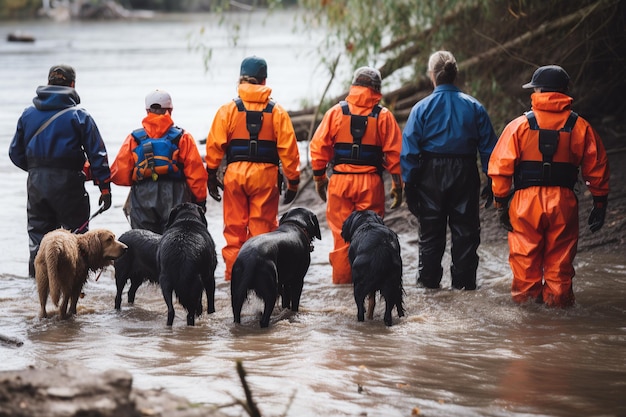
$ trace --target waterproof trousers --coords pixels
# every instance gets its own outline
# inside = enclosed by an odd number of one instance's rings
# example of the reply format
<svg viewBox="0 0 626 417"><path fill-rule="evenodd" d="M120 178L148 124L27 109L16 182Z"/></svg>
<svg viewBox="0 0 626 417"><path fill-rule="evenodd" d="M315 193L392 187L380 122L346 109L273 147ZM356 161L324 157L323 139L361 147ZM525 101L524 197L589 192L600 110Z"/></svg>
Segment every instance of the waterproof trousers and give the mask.
<svg viewBox="0 0 626 417"><path fill-rule="evenodd" d="M348 257L349 244L345 242L341 236L341 230L344 222L353 211L362 210L371 210L384 217L385 203L384 186L381 175L377 173L343 174L334 173L329 179L326 216L328 225L332 233L334 241L334 247L329 256L329 260L332 267L332 283L337 284L352 284L351 268Z"/></svg>
<svg viewBox="0 0 626 417"><path fill-rule="evenodd" d="M136 229L146 229L159 234L163 234L171 209L180 204L187 202L191 202L192 196L188 186L185 180L173 180L161 179L154 181L147 179L132 185L130 193L130 220L131 228Z"/></svg>
<svg viewBox="0 0 626 417"><path fill-rule="evenodd" d="M480 180L476 159L468 157L436 157L424 159L416 185L416 206L410 210L417 215L419 226L419 248L418 283L427 288L439 288L443 272L441 262L446 247L447 227L449 226L451 238L451 279L453 288L471 290L476 289L476 272L479 259L476 251L480 243L479 199Z"/></svg>
<svg viewBox="0 0 626 417"><path fill-rule="evenodd" d="M509 260L513 275L511 292L514 302L521 303L528 301L541 301L549 306L566 307L573 305L575 300L572 285L574 274L573 262L576 255L579 231L578 206L576 196L572 190L564 187L530 187L515 192L510 204L509 213L513 232L508 233L509 251Z"/></svg>
<svg viewBox="0 0 626 417"><path fill-rule="evenodd" d="M61 227L71 231L78 229L88 220L90 213L90 203L88 194L85 189L85 175L80 171L55 168L33 168L28 171L27 186L27 228L29 240L29 275L34 278L34 260L39 248L42 239L45 234ZM83 232L89 230L87 225Z"/></svg>
<svg viewBox="0 0 626 417"><path fill-rule="evenodd" d="M279 200L278 179L278 167L272 163L245 162L235 162L228 165L224 175L223 210L224 228L223 232L226 244L222 251L223 258L225 263L225 280L230 281L232 268L239 251L244 242L251 237L275 230L279 224L277 220Z"/></svg>

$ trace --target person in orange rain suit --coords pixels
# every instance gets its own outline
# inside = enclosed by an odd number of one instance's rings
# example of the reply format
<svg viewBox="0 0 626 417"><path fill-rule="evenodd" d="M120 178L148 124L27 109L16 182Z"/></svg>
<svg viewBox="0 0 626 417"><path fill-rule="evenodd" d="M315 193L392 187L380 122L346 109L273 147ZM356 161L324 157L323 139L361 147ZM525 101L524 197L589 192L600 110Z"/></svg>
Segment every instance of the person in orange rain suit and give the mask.
<svg viewBox="0 0 626 417"><path fill-rule="evenodd" d="M280 191L278 185L280 164L288 183L283 203L288 205L295 199L300 179L300 157L293 125L286 110L270 98L271 88L266 85L267 63L263 58L251 56L244 59L241 64L237 98L219 108L207 138L206 147L206 159L209 195L216 201L222 201L218 188L223 188L223 210L225 246L222 250L225 267L225 280L230 281L232 267L242 245L250 237L272 231L278 227L277 221ZM222 183L218 180L217 171L225 155L227 164Z"/></svg>
<svg viewBox="0 0 626 417"><path fill-rule="evenodd" d="M207 187L206 189L207 174L197 146L193 137L190 133L174 125L171 115L173 108L171 97L165 90L154 90L145 97L145 104L147 115L142 121L142 128L136 130L126 137L111 167L112 182L121 186L131 186L130 199L130 221L132 229L146 229L162 235L168 219L170 210L177 205L186 202L193 202L206 210Z"/></svg>
<svg viewBox="0 0 626 417"><path fill-rule="evenodd" d="M568 96L569 76L563 68L554 65L537 68L531 79L523 88L533 88L534 92L531 96L532 110L510 122L505 128L490 158L488 174L492 179L492 187L502 226L508 230L509 260L513 275L511 291L513 300L518 303L533 300L555 308L573 306L575 299L571 282L575 274L573 263L576 254L579 231L578 202L574 187L577 182L579 169L593 197L593 206L588 221L591 232L599 230L604 225L609 189L609 170L607 156L601 139L588 122L571 110L572 98ZM512 183L514 194L510 197Z"/></svg>
<svg viewBox="0 0 626 417"><path fill-rule="evenodd" d="M334 239L334 247L328 256L332 269L332 283L337 284L352 284L351 269L348 258L349 244L345 242L341 236L342 225L348 216L355 210L373 210L383 218L385 211L385 193L382 175L384 168L392 175L391 209L397 208L402 202L402 184L400 168L400 157L402 133L394 116L389 110L379 104L381 97L381 74L376 68L362 67L355 71L351 87L345 101L341 101L326 112L310 143L310 154L316 189L321 199L327 203L326 218ZM328 164L332 165L332 175L328 178L326 172Z"/></svg>

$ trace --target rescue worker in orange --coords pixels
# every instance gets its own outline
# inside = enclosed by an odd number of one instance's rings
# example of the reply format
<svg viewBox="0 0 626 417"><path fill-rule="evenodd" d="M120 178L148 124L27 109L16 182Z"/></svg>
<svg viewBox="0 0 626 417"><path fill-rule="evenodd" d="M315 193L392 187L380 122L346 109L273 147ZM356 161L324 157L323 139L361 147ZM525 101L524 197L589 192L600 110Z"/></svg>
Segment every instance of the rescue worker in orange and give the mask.
<svg viewBox="0 0 626 417"><path fill-rule="evenodd" d="M573 99L567 94L570 78L564 69L554 64L538 68L524 88L535 89L531 96L532 109L508 124L501 135L490 159L488 173L492 180L493 191L502 226L508 230L509 260L513 275L511 291L513 300L518 303L529 301L541 302L550 307L571 307L575 301L572 284L575 273L573 263L576 255L579 232L578 202L574 187L577 182L579 170L593 197L593 206L587 222L592 233L598 230L604 225L609 189L609 170L607 156L601 139L588 122L571 110Z"/></svg>
<svg viewBox="0 0 626 417"><path fill-rule="evenodd" d="M283 203L288 204L295 200L300 180L300 157L294 129L290 117L284 108L270 98L272 89L266 85L267 63L263 58L251 56L244 59L241 64L237 98L218 109L206 141L206 159L209 195L216 201L222 200L218 187L223 190L223 210L225 246L222 250L225 267L225 280L230 281L232 267L242 245L249 237L276 230L280 191L278 185L281 165L287 181L287 189ZM216 174L225 156L227 164L222 183Z"/></svg>
<svg viewBox="0 0 626 417"><path fill-rule="evenodd" d="M134 131L126 137L111 167L112 182L121 186L131 186L130 197L130 224L133 229L146 229L162 235L168 219L170 210L179 204L186 202L194 202L206 210L207 187L206 189L207 174L195 140L189 132L175 125L171 117L173 109L171 96L165 90L156 90L149 93L145 99L146 116L142 121L142 127Z"/></svg>
<svg viewBox="0 0 626 417"><path fill-rule="evenodd" d="M389 110L379 104L382 97L381 90L381 74L376 68L362 67L355 71L348 96L326 112L310 143L310 154L316 190L321 199L327 203L326 218L334 240L334 247L328 256L332 269L332 284L352 284L351 269L348 258L349 244L345 242L341 236L342 225L348 216L355 210L373 210L384 218L385 210L385 192L382 174L385 169L391 174L392 180L391 196L394 200L389 208L396 209L402 202L402 184L399 159L401 147L402 133L394 116ZM326 172L328 165L332 166L332 174L329 179Z"/></svg>

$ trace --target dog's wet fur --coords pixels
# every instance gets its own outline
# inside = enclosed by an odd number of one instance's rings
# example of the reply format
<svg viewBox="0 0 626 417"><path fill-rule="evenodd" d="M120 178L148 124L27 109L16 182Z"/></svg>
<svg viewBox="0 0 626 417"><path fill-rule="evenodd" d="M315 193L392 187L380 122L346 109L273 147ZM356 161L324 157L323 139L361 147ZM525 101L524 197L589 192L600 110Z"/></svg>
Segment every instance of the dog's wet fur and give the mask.
<svg viewBox="0 0 626 417"><path fill-rule="evenodd" d="M207 314L215 312L214 298L215 292L215 279L214 275L217 263L217 256L214 242L207 228L207 222L203 210L197 205L193 203L183 203L173 208L169 215L164 232L157 249L157 260L159 271L159 282L168 311L167 318L167 325L172 326L175 315L173 297L174 292L180 303L187 312L187 325L195 326L195 318L200 316L202 312L202 293L206 291L207 301Z"/></svg>
<svg viewBox="0 0 626 417"><path fill-rule="evenodd" d="M235 323L241 323L241 310L249 291L254 291L264 302L264 309L260 322L260 327L268 327L271 315L277 299L280 294L283 308L287 308L294 312L298 311L305 276L310 264L311 243L315 238L322 239L317 217L313 212L305 208L292 208L281 217L276 230L250 238L242 245L232 269L231 282L231 299Z"/></svg>
<svg viewBox="0 0 626 417"><path fill-rule="evenodd" d="M369 296L368 319L372 319L375 305L375 295L378 290L386 302L384 317L384 323L388 326L392 326L392 311L395 305L399 317L404 317L402 275L402 262L399 243L397 234L387 227L381 217L373 211L369 210L351 212L342 227L341 237L349 244L349 259L351 266L355 301L357 305L357 321L364 321L365 311L365 298Z"/></svg>
<svg viewBox="0 0 626 417"><path fill-rule="evenodd" d="M158 284L159 280L157 258L157 251L161 235L149 230L141 229L133 229L125 232L119 236L118 240L127 245L128 249L124 255L114 261L116 287L117 291L115 301L115 309L120 311L121 307L123 289L129 279L130 281L130 286L127 297L129 304L133 304L135 300L136 292L143 282Z"/></svg>
<svg viewBox="0 0 626 417"><path fill-rule="evenodd" d="M125 244L116 240L113 232L105 229L95 229L82 234L76 234L64 229L57 229L44 235L35 259L35 275L40 303L40 317L44 318L48 316L46 309L47 300L49 295L55 306L59 306L60 300L59 314L60 318L64 319L76 313L77 302L81 295L82 289L87 280L90 271L94 272L111 265L113 260L123 255L127 248Z"/></svg>

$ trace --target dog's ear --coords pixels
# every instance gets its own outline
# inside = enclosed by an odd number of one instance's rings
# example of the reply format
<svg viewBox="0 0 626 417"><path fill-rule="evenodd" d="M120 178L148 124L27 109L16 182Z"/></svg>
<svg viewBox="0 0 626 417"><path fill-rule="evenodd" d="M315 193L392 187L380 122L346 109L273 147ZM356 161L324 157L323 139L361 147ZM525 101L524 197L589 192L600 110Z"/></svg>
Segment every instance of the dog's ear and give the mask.
<svg viewBox="0 0 626 417"><path fill-rule="evenodd" d="M353 231L352 225L353 225L355 218L356 217L358 212L354 211L346 218L342 226L341 235L341 236L344 240L346 243L350 243L352 237Z"/></svg>
<svg viewBox="0 0 626 417"><path fill-rule="evenodd" d="M319 222L316 215L315 214L311 212L310 215L310 219L312 226L313 230L310 231L313 236L320 240L321 240L321 233L319 225Z"/></svg>
<svg viewBox="0 0 626 417"><path fill-rule="evenodd" d="M192 203L190 203L194 205L198 213L199 218L203 223L206 227L208 227L208 223L206 218L205 213L199 205Z"/></svg>
<svg viewBox="0 0 626 417"><path fill-rule="evenodd" d="M166 229L171 226L172 222L173 223L177 216L181 206L179 205L174 207L170 210L170 211L167 222L165 226Z"/></svg>

